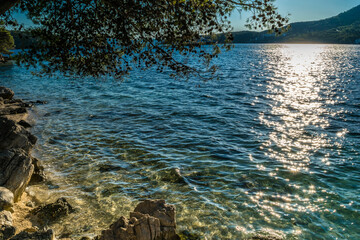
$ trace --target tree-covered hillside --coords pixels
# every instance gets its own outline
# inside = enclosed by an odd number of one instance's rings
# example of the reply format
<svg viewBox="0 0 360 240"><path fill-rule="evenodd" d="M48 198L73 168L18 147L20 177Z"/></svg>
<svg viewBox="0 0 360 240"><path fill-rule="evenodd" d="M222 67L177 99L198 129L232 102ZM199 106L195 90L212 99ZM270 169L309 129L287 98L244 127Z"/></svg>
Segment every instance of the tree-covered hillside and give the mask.
<svg viewBox="0 0 360 240"><path fill-rule="evenodd" d="M261 43L284 42L294 43L296 42L303 43L301 42L330 43L340 43L347 44L360 43L360 5L334 17L333 17L318 21L302 22L292 23L289 31L280 36L276 37L275 34L270 34L266 31L262 32L251 32L247 31L235 32L233 34L235 43Z"/></svg>

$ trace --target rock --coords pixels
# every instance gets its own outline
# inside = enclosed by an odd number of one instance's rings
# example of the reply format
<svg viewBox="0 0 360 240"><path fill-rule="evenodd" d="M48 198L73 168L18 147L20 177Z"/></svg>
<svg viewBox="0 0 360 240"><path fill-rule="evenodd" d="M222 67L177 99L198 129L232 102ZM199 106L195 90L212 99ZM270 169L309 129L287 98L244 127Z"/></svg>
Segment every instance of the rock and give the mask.
<svg viewBox="0 0 360 240"><path fill-rule="evenodd" d="M34 103L39 104L47 104L47 101L38 100Z"/></svg>
<svg viewBox="0 0 360 240"><path fill-rule="evenodd" d="M17 123L20 125L24 127L25 128L30 128L33 126L31 125L27 122L25 120L21 120Z"/></svg>
<svg viewBox="0 0 360 240"><path fill-rule="evenodd" d="M19 200L22 194L30 180L34 170L34 168L29 152L36 142L36 137L34 136L23 127L15 123L16 122L5 117L0 117L0 186L4 186L14 193L14 202Z"/></svg>
<svg viewBox="0 0 360 240"><path fill-rule="evenodd" d="M27 228L24 230L22 230L29 233L33 233L39 231L39 228L35 226L33 227Z"/></svg>
<svg viewBox="0 0 360 240"><path fill-rule="evenodd" d="M0 115L11 115L18 114L27 113L27 109L26 108L32 107L32 105L28 103L26 103L19 99L12 99L10 100L6 99L2 101L1 100Z"/></svg>
<svg viewBox="0 0 360 240"><path fill-rule="evenodd" d="M0 211L5 210L9 210L13 207L14 201L14 195L9 189L2 187L0 187Z"/></svg>
<svg viewBox="0 0 360 240"><path fill-rule="evenodd" d="M28 114L26 107L26 104L21 102L21 103L16 102L14 103L9 103L7 102L11 100L6 100L2 102L0 102L0 115L16 122L19 122L20 120L24 120L27 118Z"/></svg>
<svg viewBox="0 0 360 240"><path fill-rule="evenodd" d="M50 229L46 231L39 231L31 233L29 232L23 231L18 234L12 238L10 239L13 240L55 240L55 235L53 230L51 229Z"/></svg>
<svg viewBox="0 0 360 240"><path fill-rule="evenodd" d="M15 227L12 226L12 216L10 212L6 211L1 211L0 214L0 239L2 240L6 240L10 238L14 235L16 231Z"/></svg>
<svg viewBox="0 0 360 240"><path fill-rule="evenodd" d="M158 219L147 214L137 213L139 212L132 212L134 213L130 213L130 222L134 225L133 229L137 239L157 239L161 237L161 231L160 227L161 227L159 219Z"/></svg>
<svg viewBox="0 0 360 240"><path fill-rule="evenodd" d="M32 210L31 211L30 213L34 215L41 224L47 224L52 223L58 220L62 217L69 215L69 214L74 212L73 208L68 202L65 198L59 198L56 202L38 207Z"/></svg>
<svg viewBox="0 0 360 240"><path fill-rule="evenodd" d="M201 240L201 239L200 235L192 233L189 233L191 232L184 230L186 231L182 231L179 235L180 239L183 240Z"/></svg>
<svg viewBox="0 0 360 240"><path fill-rule="evenodd" d="M20 198L31 178L34 168L32 161L28 154L24 150L18 149L14 149L10 150L6 150L0 151L0 186L4 186L14 193L14 201L17 202Z"/></svg>
<svg viewBox="0 0 360 240"><path fill-rule="evenodd" d="M101 236L96 239L101 240L115 240L119 239L126 240L151 240L160 239L160 221L153 217L139 213L132 213L133 215L130 221L124 217L122 217L117 221L111 225L109 230L106 230L102 232Z"/></svg>
<svg viewBox="0 0 360 240"><path fill-rule="evenodd" d="M186 184L186 182L184 178L181 174L180 169L176 168L171 168L173 169L167 170L162 171L162 174L165 175L161 177L161 180L164 181L172 183Z"/></svg>
<svg viewBox="0 0 360 240"><path fill-rule="evenodd" d="M13 98L14 94L14 93L11 89L4 87L0 86L0 97L4 99L8 99L11 100Z"/></svg>
<svg viewBox="0 0 360 240"><path fill-rule="evenodd" d="M35 184L40 183L46 181L46 176L44 172L44 168L41 164L40 160L39 160L36 158L32 158L32 163L34 166L34 171L33 173L30 181L29 184Z"/></svg>
<svg viewBox="0 0 360 240"><path fill-rule="evenodd" d="M180 240L179 236L175 232L176 225L175 218L175 207L172 205L167 205L164 200L147 200L140 203L130 215L130 219L123 217L111 225L109 229L102 231L101 235L96 238L98 240L119 240L117 239L126 240Z"/></svg>
<svg viewBox="0 0 360 240"><path fill-rule="evenodd" d="M37 140L37 138L21 126L16 124L15 121L9 119L4 117L0 117L0 150L10 149L15 148L20 148L26 150L24 151L28 151L33 147Z"/></svg>
<svg viewBox="0 0 360 240"><path fill-rule="evenodd" d="M85 237L87 236L83 237L79 240L91 240L91 238L89 237Z"/></svg>
<svg viewBox="0 0 360 240"><path fill-rule="evenodd" d="M283 238L279 236L275 235L265 234L259 234L257 235L252 237L251 240L283 240Z"/></svg>
<svg viewBox="0 0 360 240"><path fill-rule="evenodd" d="M17 107L19 108L15 108L10 110L10 114L17 114L26 113L27 111L26 107Z"/></svg>
<svg viewBox="0 0 360 240"><path fill-rule="evenodd" d="M35 208L35 203L31 201L29 201L25 203L25 206L32 208Z"/></svg>
<svg viewBox="0 0 360 240"><path fill-rule="evenodd" d="M71 237L72 233L66 229L57 237L61 240L73 240L69 237Z"/></svg>
<svg viewBox="0 0 360 240"><path fill-rule="evenodd" d="M45 104L49 103L46 101L39 100L35 101L29 101L30 104Z"/></svg>
<svg viewBox="0 0 360 240"><path fill-rule="evenodd" d="M18 114L27 113L27 109L24 107L20 107L16 105L8 106L7 104L6 106L0 109L0 115L14 115Z"/></svg>
<svg viewBox="0 0 360 240"><path fill-rule="evenodd" d="M99 166L99 170L101 173L106 172L112 172L121 170L125 169L123 167L107 164L102 164Z"/></svg>
<svg viewBox="0 0 360 240"><path fill-rule="evenodd" d="M4 103L8 104L12 104L17 103L24 104L24 102L20 99L6 99L5 98Z"/></svg>
<svg viewBox="0 0 360 240"><path fill-rule="evenodd" d="M162 227L176 227L175 215L176 215L175 211L175 207L176 206L172 205L165 204L165 200L145 200L137 205L137 206L134 210L134 212L139 212L144 214L148 214L155 217L159 219Z"/></svg>
<svg viewBox="0 0 360 240"><path fill-rule="evenodd" d="M8 211L1 211L0 214L0 225L12 225L12 216L10 212Z"/></svg>
<svg viewBox="0 0 360 240"><path fill-rule="evenodd" d="M12 237L12 235L13 237L16 231L16 228L10 225L0 225L0 239L5 240L6 240Z"/></svg>

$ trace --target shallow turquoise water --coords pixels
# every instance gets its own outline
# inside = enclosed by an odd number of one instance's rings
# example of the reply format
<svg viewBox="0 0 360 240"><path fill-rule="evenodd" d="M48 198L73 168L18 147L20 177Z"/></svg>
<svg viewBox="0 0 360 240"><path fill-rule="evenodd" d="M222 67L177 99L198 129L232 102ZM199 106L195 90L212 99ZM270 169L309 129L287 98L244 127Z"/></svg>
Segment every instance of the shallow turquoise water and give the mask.
<svg viewBox="0 0 360 240"><path fill-rule="evenodd" d="M60 196L66 196L80 208L79 212L57 226L58 233L74 232L73 236L82 236L104 228L121 215L127 215L139 200L147 198L162 198L176 205L179 230L187 229L207 239L244 239L259 233L268 233L290 239L360 239L360 154L360 45L237 45L219 58L221 80L204 83L195 81L177 81L153 71L135 72L124 83L64 78L37 78L20 66L0 66L0 84L12 88L20 98L31 100L46 100L49 104L39 105L32 111L36 124L33 131L40 139L34 153L45 162L51 182L46 186L33 186L28 191L44 201L50 201ZM176 177L178 171L183 177Z"/></svg>

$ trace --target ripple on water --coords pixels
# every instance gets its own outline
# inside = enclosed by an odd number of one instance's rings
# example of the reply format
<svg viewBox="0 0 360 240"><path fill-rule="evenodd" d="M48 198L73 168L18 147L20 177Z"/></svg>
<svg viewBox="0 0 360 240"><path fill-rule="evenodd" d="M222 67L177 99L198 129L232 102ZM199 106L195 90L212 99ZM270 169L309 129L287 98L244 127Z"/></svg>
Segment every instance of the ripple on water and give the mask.
<svg viewBox="0 0 360 240"><path fill-rule="evenodd" d="M121 215L128 215L139 200L147 198L163 198L178 207L177 219L180 229L196 233L207 239L240 239L260 234L270 234L289 239L360 239L359 167L359 129L360 83L359 46L319 45L236 45L233 50L224 54L217 60L220 66L220 80L201 84L170 80L167 75L153 72L134 72L125 83L93 81L86 79L37 79L22 67L10 66L0 67L0 83L12 88L22 99L45 100L49 103L33 109L38 122L32 131L40 138L35 154L43 160L50 177L48 186L34 186L29 189L42 200L54 201L59 196L66 196L82 210L55 227L60 233L72 232L79 236L103 229Z"/></svg>

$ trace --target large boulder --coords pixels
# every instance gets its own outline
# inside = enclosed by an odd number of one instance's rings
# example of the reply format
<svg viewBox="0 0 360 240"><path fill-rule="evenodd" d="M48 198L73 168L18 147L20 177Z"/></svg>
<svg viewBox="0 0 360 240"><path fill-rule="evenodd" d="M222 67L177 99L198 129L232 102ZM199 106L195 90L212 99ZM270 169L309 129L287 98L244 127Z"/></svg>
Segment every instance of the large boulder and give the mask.
<svg viewBox="0 0 360 240"><path fill-rule="evenodd" d="M0 211L5 210L9 210L13 207L14 201L14 195L9 189L2 187L0 187Z"/></svg>
<svg viewBox="0 0 360 240"><path fill-rule="evenodd" d="M110 229L103 231L100 237L96 238L99 240L114 240L118 239L127 240L151 240L160 239L161 235L160 226L160 221L153 217L139 213L132 213L129 221L126 217L122 217L117 221L110 226Z"/></svg>
<svg viewBox="0 0 360 240"><path fill-rule="evenodd" d="M22 149L13 149L11 150L6 150L0 151L0 186L6 187L8 189L13 192L14 196L14 202L18 201L20 198L31 178L34 168L31 157Z"/></svg>
<svg viewBox="0 0 360 240"><path fill-rule="evenodd" d="M11 100L13 98L14 94L14 93L11 89L1 86L0 87L0 97L4 99L8 99Z"/></svg>
<svg viewBox="0 0 360 240"><path fill-rule="evenodd" d="M159 219L162 227L176 227L175 214L175 206L173 205L169 205L165 203L165 200L146 200L144 201L139 203L135 209L134 208L134 212L139 212L143 214L148 214L155 217Z"/></svg>
<svg viewBox="0 0 360 240"><path fill-rule="evenodd" d="M5 117L0 117L0 150L4 150L16 148L20 148L26 150L24 151L28 151L33 147L37 140L38 139L23 127L17 124L16 123L16 122Z"/></svg>
<svg viewBox="0 0 360 240"><path fill-rule="evenodd" d="M12 216L10 212L6 211L1 211L0 214L0 239L2 240L6 240L10 238L14 235L16 230L15 227L12 226Z"/></svg>
<svg viewBox="0 0 360 240"><path fill-rule="evenodd" d="M180 239L175 231L176 227L175 216L175 207L172 205L167 205L164 200L147 200L140 203L130 215L130 219L123 217L111 225L109 229L102 231L101 235L96 238L98 240L171 240L176 240Z"/></svg>

